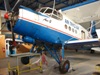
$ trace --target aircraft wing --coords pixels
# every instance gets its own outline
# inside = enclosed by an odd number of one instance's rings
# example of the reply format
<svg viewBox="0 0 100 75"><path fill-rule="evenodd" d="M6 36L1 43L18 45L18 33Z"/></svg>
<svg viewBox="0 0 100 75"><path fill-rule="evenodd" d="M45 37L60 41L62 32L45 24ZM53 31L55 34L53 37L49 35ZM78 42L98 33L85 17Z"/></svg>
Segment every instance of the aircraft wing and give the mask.
<svg viewBox="0 0 100 75"><path fill-rule="evenodd" d="M81 40L69 41L65 41L65 45L70 48L79 49L80 48L81 50L81 48L85 49L89 49L93 47L100 47L100 38L95 38L93 39Z"/></svg>
<svg viewBox="0 0 100 75"><path fill-rule="evenodd" d="M88 0L85 2L81 3L71 6L64 8L61 9L64 14L69 18L74 21L78 23L81 23L88 22L92 20L99 20L100 18L100 13L99 15L100 9L100 0L96 0L93 2L92 3L93 0Z"/></svg>

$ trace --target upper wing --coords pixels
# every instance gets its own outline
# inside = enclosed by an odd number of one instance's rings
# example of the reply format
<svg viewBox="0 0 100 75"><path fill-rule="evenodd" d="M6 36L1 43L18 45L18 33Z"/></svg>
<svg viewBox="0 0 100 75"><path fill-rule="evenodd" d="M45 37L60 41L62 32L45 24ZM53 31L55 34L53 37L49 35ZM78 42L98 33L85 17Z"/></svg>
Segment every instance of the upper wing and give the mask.
<svg viewBox="0 0 100 75"><path fill-rule="evenodd" d="M89 49L93 47L100 47L100 38L93 38L95 39L91 39L81 40L69 41L65 41L65 45L68 47L78 49L80 48Z"/></svg>
<svg viewBox="0 0 100 75"><path fill-rule="evenodd" d="M63 8L61 9L64 14L69 18L78 23L88 22L92 20L99 20L100 18L100 13L99 15L100 9L100 0L95 0L93 3L93 0L87 0L86 2L80 3L69 7ZM70 8L71 8L71 9L70 10Z"/></svg>

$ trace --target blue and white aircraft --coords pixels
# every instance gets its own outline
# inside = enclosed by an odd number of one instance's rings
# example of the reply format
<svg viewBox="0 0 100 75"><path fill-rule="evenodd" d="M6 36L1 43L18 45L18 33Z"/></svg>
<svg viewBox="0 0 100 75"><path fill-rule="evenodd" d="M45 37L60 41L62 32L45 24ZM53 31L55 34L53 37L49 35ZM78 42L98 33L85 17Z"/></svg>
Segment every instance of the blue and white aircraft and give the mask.
<svg viewBox="0 0 100 75"><path fill-rule="evenodd" d="M38 42L36 41L42 42L47 51L50 53L57 62L59 65L59 71L62 73L67 73L70 67L70 63L69 61L64 59L64 49L65 47L75 49L80 49L85 48L90 50L92 47L96 47L100 45L100 38L97 38L93 35L95 34L96 36L95 26L92 25L94 25L94 21L91 22L91 27L89 31L84 28L80 25L74 22L65 16L62 12L63 11L58 10L48 7L43 7L35 11L29 8L22 6L20 6L19 11L15 11L17 6L20 4L21 0L18 0L18 1L12 9L11 11L8 1L7 3L8 0L3 0L5 1L5 5L7 13L4 16L7 22L7 26L10 31L12 31L13 39L14 41L14 33L15 33L19 34L23 36L22 40L25 42L27 42L33 44L32 50L34 47L34 43ZM50 49L49 51L49 46L46 44L57 45L61 45L61 56L60 58L53 47L52 50L54 51L54 55ZM61 60L59 59L62 58Z"/></svg>

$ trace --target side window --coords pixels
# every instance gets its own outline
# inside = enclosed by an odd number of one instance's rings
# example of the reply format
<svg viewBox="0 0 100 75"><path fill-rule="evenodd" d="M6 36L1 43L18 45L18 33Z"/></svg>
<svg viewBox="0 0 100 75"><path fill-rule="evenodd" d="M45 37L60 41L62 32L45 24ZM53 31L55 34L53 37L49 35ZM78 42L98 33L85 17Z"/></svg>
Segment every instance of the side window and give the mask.
<svg viewBox="0 0 100 75"><path fill-rule="evenodd" d="M51 9L47 9L47 11L45 13L49 16L51 16L52 10Z"/></svg>
<svg viewBox="0 0 100 75"><path fill-rule="evenodd" d="M77 30L75 30L76 35L77 34Z"/></svg>
<svg viewBox="0 0 100 75"><path fill-rule="evenodd" d="M69 25L69 31L71 31L71 27Z"/></svg>
<svg viewBox="0 0 100 75"><path fill-rule="evenodd" d="M67 29L67 25L65 23L65 29Z"/></svg>
<svg viewBox="0 0 100 75"><path fill-rule="evenodd" d="M46 9L41 9L40 12L44 13Z"/></svg>
<svg viewBox="0 0 100 75"><path fill-rule="evenodd" d="M74 28L72 28L72 32L74 32Z"/></svg>

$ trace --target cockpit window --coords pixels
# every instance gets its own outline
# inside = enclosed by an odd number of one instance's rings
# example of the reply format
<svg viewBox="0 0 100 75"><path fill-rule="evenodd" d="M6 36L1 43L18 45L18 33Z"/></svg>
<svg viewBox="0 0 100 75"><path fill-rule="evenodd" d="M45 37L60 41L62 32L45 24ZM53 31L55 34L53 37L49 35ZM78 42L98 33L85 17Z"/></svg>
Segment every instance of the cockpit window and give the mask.
<svg viewBox="0 0 100 75"><path fill-rule="evenodd" d="M58 12L56 11L52 12L55 14L53 15L58 15Z"/></svg>
<svg viewBox="0 0 100 75"><path fill-rule="evenodd" d="M44 13L45 11L45 9L41 9L40 12Z"/></svg>
<svg viewBox="0 0 100 75"><path fill-rule="evenodd" d="M53 10L49 9L44 13L52 13L52 11Z"/></svg>
<svg viewBox="0 0 100 75"><path fill-rule="evenodd" d="M43 8L39 11L41 12L48 15L48 16L52 16L50 17L57 19L58 20L62 20L63 18L62 14L56 10L55 10L51 8L46 7L48 8Z"/></svg>
<svg viewBox="0 0 100 75"><path fill-rule="evenodd" d="M62 14L61 14L57 11L55 9L52 15L52 17L56 19L61 20L63 19Z"/></svg>

